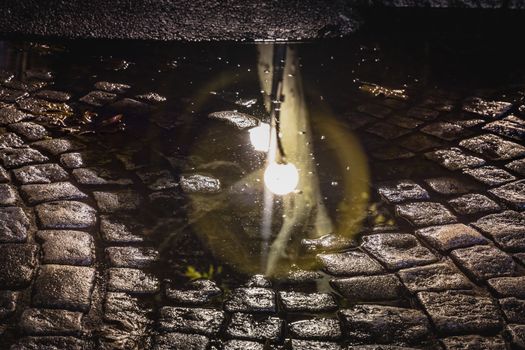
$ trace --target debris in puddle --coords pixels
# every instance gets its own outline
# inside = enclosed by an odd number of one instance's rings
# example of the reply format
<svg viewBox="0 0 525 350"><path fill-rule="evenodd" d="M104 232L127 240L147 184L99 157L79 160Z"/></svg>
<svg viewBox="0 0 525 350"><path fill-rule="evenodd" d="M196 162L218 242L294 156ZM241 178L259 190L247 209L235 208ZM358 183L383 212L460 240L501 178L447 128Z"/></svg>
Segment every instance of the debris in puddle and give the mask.
<svg viewBox="0 0 525 350"><path fill-rule="evenodd" d="M408 100L408 96L405 89L394 89L385 87L374 83L362 82L358 81L362 84L358 87L362 91L376 96L395 98L404 100Z"/></svg>
<svg viewBox="0 0 525 350"><path fill-rule="evenodd" d="M230 125L234 126L239 129L243 129L257 126L259 124L259 120L255 117L247 114L234 111L221 111L219 112L213 112L208 115L210 118L224 121Z"/></svg>
<svg viewBox="0 0 525 350"><path fill-rule="evenodd" d="M182 175L180 181L180 185L184 192L191 193L216 193L220 192L221 188L221 184L219 180L210 176L198 174L194 174L192 175Z"/></svg>

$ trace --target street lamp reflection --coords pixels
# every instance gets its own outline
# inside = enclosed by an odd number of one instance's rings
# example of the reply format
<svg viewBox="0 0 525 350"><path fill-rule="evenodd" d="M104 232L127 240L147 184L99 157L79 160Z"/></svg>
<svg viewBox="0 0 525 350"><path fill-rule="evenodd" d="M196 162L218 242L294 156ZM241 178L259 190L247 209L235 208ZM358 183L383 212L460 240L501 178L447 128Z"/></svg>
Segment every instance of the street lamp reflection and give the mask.
<svg viewBox="0 0 525 350"><path fill-rule="evenodd" d="M299 176L297 168L293 164L289 163L283 164L274 163L270 163L266 169L264 173L264 181L265 185L273 194L278 195L285 195L295 190L298 184L299 180Z"/></svg>
<svg viewBox="0 0 525 350"><path fill-rule="evenodd" d="M269 150L270 140L270 125L266 123L262 123L255 127L248 130L249 132L250 141L254 149L257 151L267 152Z"/></svg>

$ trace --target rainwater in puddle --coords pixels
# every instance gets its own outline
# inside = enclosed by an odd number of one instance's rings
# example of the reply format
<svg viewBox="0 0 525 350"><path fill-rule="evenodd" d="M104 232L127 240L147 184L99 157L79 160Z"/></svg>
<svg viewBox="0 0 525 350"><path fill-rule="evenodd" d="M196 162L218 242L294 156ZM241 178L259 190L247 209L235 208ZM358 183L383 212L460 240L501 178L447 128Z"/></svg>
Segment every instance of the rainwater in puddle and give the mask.
<svg viewBox="0 0 525 350"><path fill-rule="evenodd" d="M51 137L68 137L86 146L80 151L84 165L97 175L77 173L76 184L92 197L94 191L125 190L131 194L109 215L137 222L137 239L122 240L119 246L139 245L148 240L161 256L148 270L160 279L180 285L192 279L203 278L214 280L225 290L237 287L253 274L265 274L279 284L295 284L300 291L329 291L329 275L323 273L317 253L338 252L358 247L362 233L413 230L377 193L378 183L406 179L421 183L429 177L451 176L450 172L424 155L430 151L456 146L460 140L483 133L482 128L492 117L476 110L476 102L490 101L511 102L513 107L502 114L522 113L514 106L525 96L524 65L520 63L513 46L491 34L488 39L472 30L457 38L453 33L439 35L377 29L375 25L353 38L289 44L255 43L172 43L41 41L7 40L0 42L0 66L4 79L26 82L31 87L42 80L48 84L44 89L66 92L72 96L67 102L41 102L61 99L36 92L28 93L38 101L17 100L20 107L38 116L35 122L49 128ZM278 125L271 118L273 76L279 76L281 97ZM109 244L98 234L97 264L106 264L102 250ZM456 172L453 176L483 192L475 180ZM285 49L285 61L272 59L277 46ZM432 196L432 201L445 203L447 199L439 193ZM26 88L6 81L5 88ZM273 75L277 65L282 67L282 74ZM126 206L137 197L140 204Z"/></svg>

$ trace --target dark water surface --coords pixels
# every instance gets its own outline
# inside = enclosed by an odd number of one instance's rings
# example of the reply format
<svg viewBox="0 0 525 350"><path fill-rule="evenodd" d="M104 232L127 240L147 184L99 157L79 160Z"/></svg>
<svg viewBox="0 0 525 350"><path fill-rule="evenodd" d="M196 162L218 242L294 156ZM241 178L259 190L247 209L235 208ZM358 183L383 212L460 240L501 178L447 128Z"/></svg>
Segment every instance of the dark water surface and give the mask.
<svg viewBox="0 0 525 350"><path fill-rule="evenodd" d="M506 117L524 127L525 67L518 37L511 25L493 33L484 26L495 18L479 16L467 23L436 16L431 22L442 27L433 31L430 24L372 21L356 37L319 42L286 43L291 74L285 69L285 79L294 96L284 96L285 103L298 103L302 108L284 110L281 116L289 161L296 159L300 180L296 191L283 196L269 194L264 185L266 153L254 150L248 129L271 120L264 102L262 80L271 81L272 74L258 64L272 43L210 43L88 42L9 39L0 42L0 73L14 81L47 83L46 89L66 92L72 96L66 105L47 105L34 122L45 126L52 138L64 137L82 143L83 166L98 170L109 183L88 184L74 173L73 183L90 196L86 202L97 207L93 192L129 191L114 212L103 214L139 224L136 240L109 241L95 228L96 265L101 274L111 263L103 249L112 246L143 246L144 239L160 256L143 269L164 283L182 286L192 278L203 277L215 281L226 293L244 283L252 274L268 274L275 287L297 291L335 293L328 283L331 278L316 254L351 250L360 245L362 236L380 232L415 232L412 214L426 218L436 215L421 208L420 212L396 215L393 202L382 198L376 190L385 183L411 180L423 186L431 197L414 199L442 203L462 224L473 221L485 214L465 215L451 207L449 200L466 193L486 194L490 186L460 171L450 171L427 153L457 146L463 140L487 133L486 124ZM130 85L102 106L92 106L84 97L101 81ZM239 111L255 118L243 117L250 127L240 127L208 115L221 111ZM523 177L518 171L504 166L514 159L492 160L481 155L489 164L509 171L516 181ZM416 300L408 293L385 303L411 307ZM159 295L142 297L158 307L169 302ZM522 134L502 135L508 141L523 145ZM335 294L340 307L357 301ZM442 190L427 180L446 177ZM302 318L282 312L282 316L291 321ZM223 299L219 298L208 305L219 308ZM124 210L137 196L141 202ZM481 156L462 146L467 155ZM64 159L57 155L53 160L64 165ZM148 101L142 94L157 93ZM24 109L39 114L31 104ZM488 101L497 101L495 113ZM514 208L507 200L497 204ZM282 233L284 241L275 245ZM433 343L432 339L414 345ZM286 124L283 119L298 121Z"/></svg>

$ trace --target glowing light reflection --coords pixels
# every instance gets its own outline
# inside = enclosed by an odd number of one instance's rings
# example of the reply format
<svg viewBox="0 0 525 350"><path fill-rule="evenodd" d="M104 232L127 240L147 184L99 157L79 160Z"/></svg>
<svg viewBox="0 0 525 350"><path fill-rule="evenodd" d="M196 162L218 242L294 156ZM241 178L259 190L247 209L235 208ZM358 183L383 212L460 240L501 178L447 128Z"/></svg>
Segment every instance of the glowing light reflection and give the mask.
<svg viewBox="0 0 525 350"><path fill-rule="evenodd" d="M286 164L270 163L266 169L264 175L264 182L267 188L273 193L277 195L284 195L290 193L294 191L298 184L299 180L299 174L297 169L294 164L288 163Z"/></svg>
<svg viewBox="0 0 525 350"><path fill-rule="evenodd" d="M266 152L269 150L270 142L270 125L266 123L262 123L255 127L248 130L251 143L253 147L256 151L261 151Z"/></svg>

